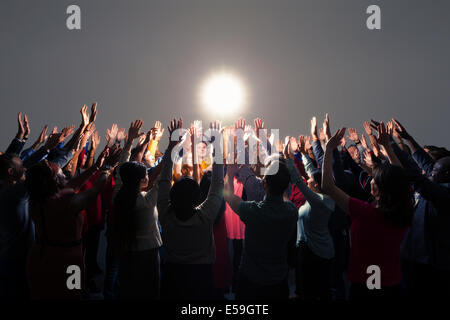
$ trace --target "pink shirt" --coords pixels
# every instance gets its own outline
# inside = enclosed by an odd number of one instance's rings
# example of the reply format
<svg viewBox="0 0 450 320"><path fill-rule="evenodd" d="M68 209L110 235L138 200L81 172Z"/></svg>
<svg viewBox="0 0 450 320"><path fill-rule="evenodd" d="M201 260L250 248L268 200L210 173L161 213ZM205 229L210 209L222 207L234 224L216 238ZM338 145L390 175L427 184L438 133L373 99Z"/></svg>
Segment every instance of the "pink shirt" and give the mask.
<svg viewBox="0 0 450 320"><path fill-rule="evenodd" d="M226 202L225 215L225 219L227 231L227 238L232 239L241 240L245 238L245 226L238 215L232 210L230 206ZM234 194L242 199L243 189L243 184L237 180L236 176L234 179Z"/></svg>

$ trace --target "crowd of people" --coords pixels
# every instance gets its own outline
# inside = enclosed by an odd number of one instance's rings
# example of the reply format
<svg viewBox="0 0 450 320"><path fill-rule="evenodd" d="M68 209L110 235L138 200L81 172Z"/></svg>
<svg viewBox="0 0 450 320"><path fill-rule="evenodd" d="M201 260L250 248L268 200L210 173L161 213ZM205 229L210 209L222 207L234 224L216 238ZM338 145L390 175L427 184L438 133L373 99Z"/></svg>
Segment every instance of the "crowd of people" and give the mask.
<svg viewBox="0 0 450 320"><path fill-rule="evenodd" d="M158 147L165 131L159 120L145 132L142 120L133 121L127 131L116 124L106 131L106 145L100 149L101 139L95 125L98 107L95 102L90 109L85 105L81 109L81 123L77 129L74 125L59 130L55 127L49 135L45 125L34 144L24 149L31 131L27 115L18 114L18 132L0 158L0 299L86 299L101 289L104 299L218 300L229 299L231 291L236 300L291 299L313 301L442 298L450 294L450 152L442 147L420 145L398 120L393 119L387 122L365 121L363 135L352 128L340 128L332 135L328 113L320 129L315 116L311 121L310 135L287 137L282 141L269 136L264 122L258 118L249 126L243 118L226 127L217 121L211 123L207 135L197 121L183 129L182 119L173 119L168 126L168 147L162 152ZM81 289L67 286L69 266L78 266L81 271ZM99 244L103 234L106 239L105 269L99 266ZM368 284L373 265L379 272L379 286L375 289ZM101 287L96 280L101 273L104 280ZM249 161L252 153L256 153L256 161Z"/></svg>

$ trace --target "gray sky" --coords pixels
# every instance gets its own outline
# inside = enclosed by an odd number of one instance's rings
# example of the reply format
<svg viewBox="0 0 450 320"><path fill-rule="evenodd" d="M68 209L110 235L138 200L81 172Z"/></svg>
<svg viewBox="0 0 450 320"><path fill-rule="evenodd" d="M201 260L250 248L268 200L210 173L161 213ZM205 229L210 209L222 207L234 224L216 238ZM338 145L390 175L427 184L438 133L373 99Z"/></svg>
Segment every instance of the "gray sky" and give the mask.
<svg viewBox="0 0 450 320"><path fill-rule="evenodd" d="M29 115L31 123L31 141L36 138L44 124L63 126L80 122L79 110L82 104L99 101L98 126L104 145L104 130L114 122L127 129L132 120L141 117L147 130L159 119L166 126L171 117L182 115L187 124L195 119L211 120L212 116L203 112L197 101L198 87L206 75L220 67L226 67L236 71L247 84L251 95L249 104L241 115L249 120L261 116L269 127L281 129L281 135L296 135L309 132L309 119L317 114L320 124L325 113L329 111L333 133L340 126L356 127L362 133L362 121L372 118L384 120L397 116L421 144L434 144L449 148L450 90L450 1L402 0L379 1L353 0L348 1L300 0L129 0L125 1L107 0L0 0L0 58L1 150L5 148L16 132L16 113L21 110ZM66 7L74 3L81 7L82 31L69 31L66 27ZM381 6L382 28L379 32L366 29L366 9L371 3Z"/></svg>

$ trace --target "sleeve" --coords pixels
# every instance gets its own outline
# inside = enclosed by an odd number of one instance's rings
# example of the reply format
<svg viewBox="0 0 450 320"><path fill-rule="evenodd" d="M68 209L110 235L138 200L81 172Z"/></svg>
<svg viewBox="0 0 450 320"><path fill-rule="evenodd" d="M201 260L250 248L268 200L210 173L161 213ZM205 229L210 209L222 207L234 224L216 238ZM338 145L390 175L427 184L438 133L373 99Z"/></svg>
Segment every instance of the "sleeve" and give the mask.
<svg viewBox="0 0 450 320"><path fill-rule="evenodd" d="M433 182L423 175L421 175L414 184L415 189L423 198L432 202L434 206L446 212L450 215L450 189L442 185ZM443 210L442 209L447 209Z"/></svg>
<svg viewBox="0 0 450 320"><path fill-rule="evenodd" d="M320 140L319 139L315 141L312 141L312 145L313 151L315 157L319 168L323 167L322 166L322 165L324 154L321 144Z"/></svg>
<svg viewBox="0 0 450 320"><path fill-rule="evenodd" d="M219 164L215 163L214 165L213 163L211 182L210 188L206 200L198 207L201 212L204 213L213 221L215 220L220 208L222 204L224 183L223 164Z"/></svg>
<svg viewBox="0 0 450 320"><path fill-rule="evenodd" d="M431 172L434 166L434 161L431 157L423 148L419 147L412 155L412 156L417 163L420 167L420 168L424 170L426 175L428 176Z"/></svg>
<svg viewBox="0 0 450 320"><path fill-rule="evenodd" d="M307 180L309 177L307 173L306 172L302 159L302 155L299 153L298 152L295 156L294 163L299 172L301 176Z"/></svg>
<svg viewBox="0 0 450 320"><path fill-rule="evenodd" d="M29 157L24 160L23 163L24 167L28 169L35 164L39 163L42 159L48 155L48 151L46 150L44 146L43 146L35 152Z"/></svg>
<svg viewBox="0 0 450 320"><path fill-rule="evenodd" d="M26 149L21 152L20 157L22 161L23 161L34 153L35 150L31 147L30 147Z"/></svg>
<svg viewBox="0 0 450 320"><path fill-rule="evenodd" d="M308 176L311 176L314 168L314 165L310 157L306 154L302 154L302 158L305 170Z"/></svg>
<svg viewBox="0 0 450 320"><path fill-rule="evenodd" d="M374 206L369 203L364 201L358 200L360 199L350 197L349 200L349 215L352 220L355 220L359 218L363 214L374 211Z"/></svg>
<svg viewBox="0 0 450 320"><path fill-rule="evenodd" d="M17 139L19 138L14 138L11 142L6 151L5 152L5 153L9 153L20 154L25 144L25 141L21 140Z"/></svg>
<svg viewBox="0 0 450 320"><path fill-rule="evenodd" d="M55 156L51 162L55 163L56 164L61 168L62 168L68 164L71 160L73 158L74 152L73 150L64 150L64 151Z"/></svg>
<svg viewBox="0 0 450 320"><path fill-rule="evenodd" d="M162 161L162 170L160 174L158 184L157 182L158 187L157 208L160 219L161 221L165 215L169 205L169 194L171 186L172 176L173 171L172 169L173 165L172 158L170 154L165 155L168 151L164 154L164 158Z"/></svg>
<svg viewBox="0 0 450 320"><path fill-rule="evenodd" d="M247 196L247 200L262 201L265 194L263 183L263 181L255 176L255 175L251 170L248 165L243 165L239 170L237 174L238 179L244 186L245 191Z"/></svg>
<svg viewBox="0 0 450 320"><path fill-rule="evenodd" d="M343 190L344 192L349 193L350 189L351 189L353 180L349 175L351 175L354 173L345 173L341 162L341 157L339 152L336 148L334 151L333 149L333 172L334 178L336 185L337 186Z"/></svg>

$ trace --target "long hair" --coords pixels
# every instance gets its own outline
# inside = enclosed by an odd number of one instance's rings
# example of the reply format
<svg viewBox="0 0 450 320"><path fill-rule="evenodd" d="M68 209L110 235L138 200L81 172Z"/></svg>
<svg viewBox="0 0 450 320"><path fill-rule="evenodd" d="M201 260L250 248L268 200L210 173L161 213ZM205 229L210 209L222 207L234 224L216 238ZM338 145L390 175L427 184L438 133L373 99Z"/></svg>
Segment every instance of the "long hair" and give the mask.
<svg viewBox="0 0 450 320"><path fill-rule="evenodd" d="M43 205L43 204L47 198L57 193L58 191L58 187L54 171L52 169L49 165L47 161L42 161L42 162L33 166L27 171L27 175L26 179L25 184L29 197L31 204L36 205Z"/></svg>
<svg viewBox="0 0 450 320"><path fill-rule="evenodd" d="M372 173L373 178L379 190L378 208L383 214L386 221L393 226L398 227L405 227L411 225L414 209L414 202L412 190L404 171L401 167L389 164L388 162L375 166Z"/></svg>
<svg viewBox="0 0 450 320"><path fill-rule="evenodd" d="M119 172L122 182L123 183L114 200L115 231L117 231L117 235L121 243L127 246L129 246L134 239L136 235L135 212L135 208L137 197L140 192L141 180L145 178L147 169L143 164L134 161L132 162L127 162L121 165Z"/></svg>

